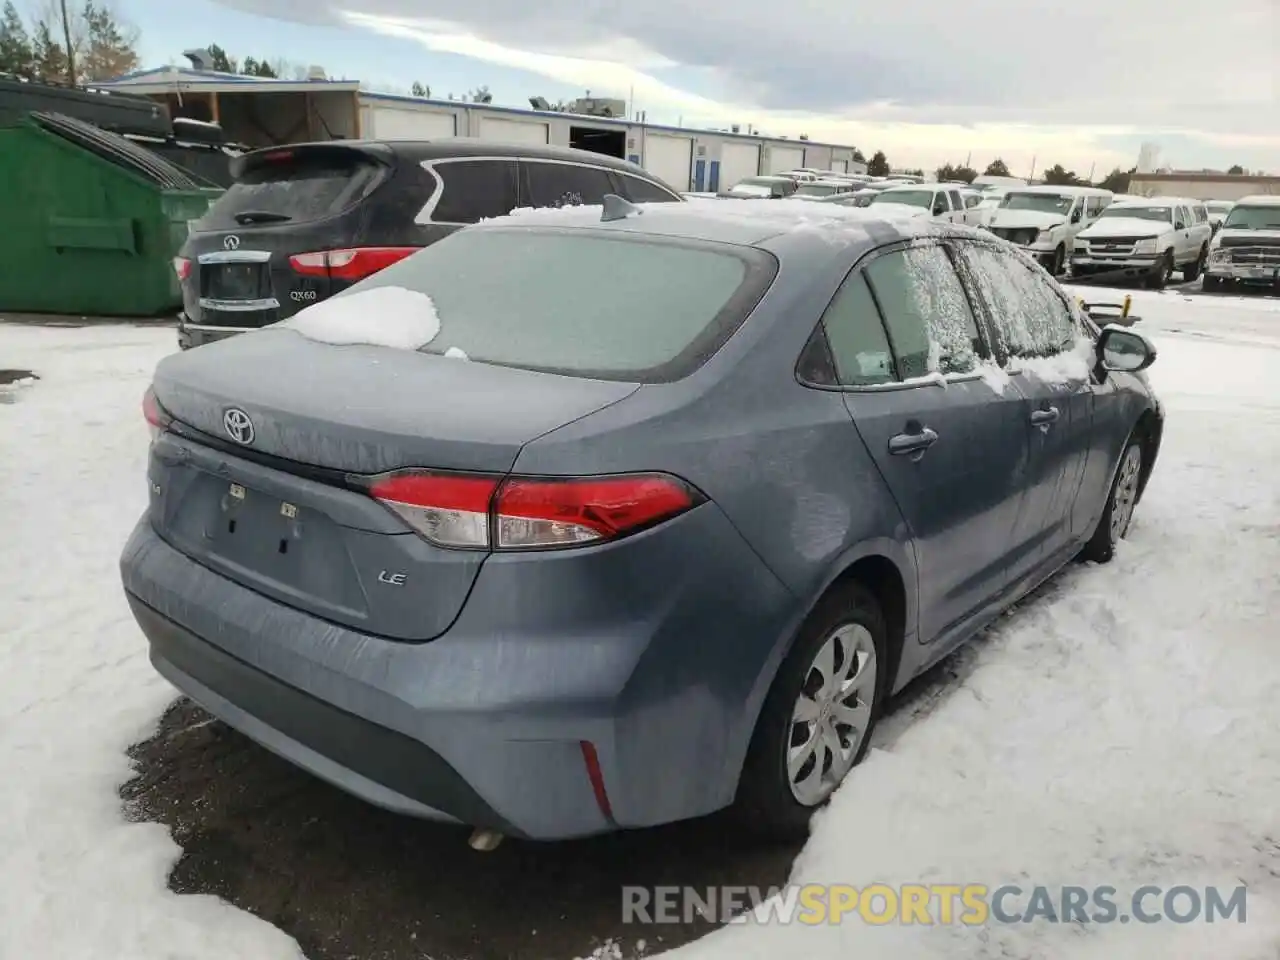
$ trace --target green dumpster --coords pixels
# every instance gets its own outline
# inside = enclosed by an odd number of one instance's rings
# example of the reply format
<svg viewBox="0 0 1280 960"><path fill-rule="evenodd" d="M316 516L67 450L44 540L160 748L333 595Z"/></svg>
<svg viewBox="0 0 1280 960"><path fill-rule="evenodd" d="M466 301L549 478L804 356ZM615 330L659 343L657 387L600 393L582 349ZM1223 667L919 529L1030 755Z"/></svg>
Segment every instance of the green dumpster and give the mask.
<svg viewBox="0 0 1280 960"><path fill-rule="evenodd" d="M145 317L175 313L181 304L181 293L172 262L187 235L189 221L201 217L221 192L129 139L60 114L34 113L15 124L0 127L0 306L0 312L35 312L102 316Z"/></svg>

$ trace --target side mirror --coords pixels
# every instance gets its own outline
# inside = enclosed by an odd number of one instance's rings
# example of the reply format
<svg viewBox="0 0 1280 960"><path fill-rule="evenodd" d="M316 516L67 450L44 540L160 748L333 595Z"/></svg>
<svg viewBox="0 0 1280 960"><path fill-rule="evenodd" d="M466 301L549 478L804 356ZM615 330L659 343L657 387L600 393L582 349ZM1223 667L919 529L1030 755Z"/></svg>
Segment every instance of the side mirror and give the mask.
<svg viewBox="0 0 1280 960"><path fill-rule="evenodd" d="M1151 366L1157 358L1156 347L1143 335L1125 327L1110 324L1103 328L1096 347L1096 354L1099 367L1104 371L1125 372L1138 372Z"/></svg>

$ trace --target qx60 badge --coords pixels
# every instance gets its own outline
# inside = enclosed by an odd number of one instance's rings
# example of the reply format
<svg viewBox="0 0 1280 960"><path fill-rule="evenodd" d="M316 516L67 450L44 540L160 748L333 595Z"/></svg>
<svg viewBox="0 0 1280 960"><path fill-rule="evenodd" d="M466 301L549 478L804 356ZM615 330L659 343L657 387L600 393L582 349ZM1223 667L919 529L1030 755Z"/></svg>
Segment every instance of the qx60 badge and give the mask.
<svg viewBox="0 0 1280 960"><path fill-rule="evenodd" d="M239 444L248 445L253 442L255 433L253 424L247 413L238 408L229 408L224 412L223 423L224 430L231 439Z"/></svg>

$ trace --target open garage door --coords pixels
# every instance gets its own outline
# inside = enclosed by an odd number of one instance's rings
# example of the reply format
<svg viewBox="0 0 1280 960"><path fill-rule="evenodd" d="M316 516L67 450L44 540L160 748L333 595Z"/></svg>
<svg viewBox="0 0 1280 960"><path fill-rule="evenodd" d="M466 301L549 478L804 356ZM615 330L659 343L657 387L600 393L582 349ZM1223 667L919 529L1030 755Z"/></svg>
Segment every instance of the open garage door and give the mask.
<svg viewBox="0 0 1280 960"><path fill-rule="evenodd" d="M693 155L693 138L647 132L644 139L643 165L646 170L679 191L686 191L690 189L691 174Z"/></svg>
<svg viewBox="0 0 1280 960"><path fill-rule="evenodd" d="M549 125L545 122L520 120L485 116L480 117L479 138L483 140L498 142L532 144L547 144L549 140Z"/></svg>
<svg viewBox="0 0 1280 960"><path fill-rule="evenodd" d="M721 147L719 190L727 190L745 178L758 175L760 171L760 149L758 145L738 142L724 142Z"/></svg>
<svg viewBox="0 0 1280 960"><path fill-rule="evenodd" d="M454 137L458 134L455 114L409 108L374 106L369 116L372 123L372 129L363 131L366 136L386 140L423 140Z"/></svg>
<svg viewBox="0 0 1280 960"><path fill-rule="evenodd" d="M798 169L804 166L804 148L773 145L770 150L769 173L778 173Z"/></svg>

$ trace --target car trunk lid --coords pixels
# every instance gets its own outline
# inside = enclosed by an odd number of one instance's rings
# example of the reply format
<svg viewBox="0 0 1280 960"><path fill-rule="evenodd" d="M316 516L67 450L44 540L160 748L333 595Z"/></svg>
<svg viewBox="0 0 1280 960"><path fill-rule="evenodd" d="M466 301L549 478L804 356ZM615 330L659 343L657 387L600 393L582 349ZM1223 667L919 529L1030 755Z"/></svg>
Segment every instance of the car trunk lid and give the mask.
<svg viewBox="0 0 1280 960"><path fill-rule="evenodd" d="M460 611L486 552L434 546L361 489L361 477L409 467L503 475L509 472L522 446L539 435L631 395L637 384L576 379L374 346L335 346L314 342L289 329L272 329L237 337L164 359L156 371L153 388L159 405L178 423L154 443L150 467L153 524L159 535L186 555L250 589L339 624L402 640L427 640L445 631ZM228 428L248 422L251 433Z"/></svg>

